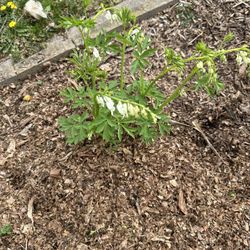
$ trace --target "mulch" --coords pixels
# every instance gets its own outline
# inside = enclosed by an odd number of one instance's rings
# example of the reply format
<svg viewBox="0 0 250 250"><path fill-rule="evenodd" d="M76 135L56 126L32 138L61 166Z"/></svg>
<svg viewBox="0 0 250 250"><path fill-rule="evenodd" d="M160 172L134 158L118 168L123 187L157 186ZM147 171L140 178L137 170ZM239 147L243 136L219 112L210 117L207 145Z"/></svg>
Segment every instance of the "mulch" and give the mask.
<svg viewBox="0 0 250 250"><path fill-rule="evenodd" d="M88 141L76 146L66 145L64 136L58 129L57 118L70 113L69 107L64 105L59 93L65 86L72 86L72 80L67 72L72 66L67 59L50 65L42 72L22 82L0 87L0 227L6 224L12 224L13 231L10 235L0 238L0 250L39 249L167 249L249 249L250 245L250 139L249 119L250 109L250 91L249 81L236 65L234 57L230 55L227 65L220 66L220 74L226 89L216 98L210 98L204 93L187 93L170 105L166 110L174 120L187 125L174 124L170 135L159 139L152 144L146 145L137 140L126 140L121 144L114 147L107 146L101 140ZM250 42L250 3L246 1L207 0L197 1L192 0L191 9L175 6L150 19L142 22L142 26L146 33L151 35L154 45L159 48L158 55L152 59L152 66L147 72L149 78L158 73L164 62L160 58L166 46L189 55L198 41L203 40L211 47L218 47L222 38L230 31L235 33L236 39L229 46L238 46ZM159 84L167 95L178 85L177 76L171 75L161 80ZM110 74L113 78L119 74L119 66L115 58L105 65L111 70ZM210 147L202 134L193 127L193 121L198 122L202 130L216 150L218 155ZM24 95L32 95L30 103L22 100Z"/></svg>

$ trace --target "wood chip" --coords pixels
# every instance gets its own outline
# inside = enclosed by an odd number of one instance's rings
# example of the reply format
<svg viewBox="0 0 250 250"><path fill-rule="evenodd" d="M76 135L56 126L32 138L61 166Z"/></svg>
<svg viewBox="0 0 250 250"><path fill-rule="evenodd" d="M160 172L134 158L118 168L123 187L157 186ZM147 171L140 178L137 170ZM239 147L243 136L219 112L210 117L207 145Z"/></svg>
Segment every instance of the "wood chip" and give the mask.
<svg viewBox="0 0 250 250"><path fill-rule="evenodd" d="M32 197L29 201L28 206L28 210L27 214L28 218L30 218L33 226L34 222L33 217L33 205L35 197L36 196L32 196Z"/></svg>
<svg viewBox="0 0 250 250"><path fill-rule="evenodd" d="M55 168L50 171L50 176L54 178L59 178L60 177L60 173L61 171L62 170L58 169Z"/></svg>
<svg viewBox="0 0 250 250"><path fill-rule="evenodd" d="M183 193L183 192L180 188L179 192L178 201L178 205L182 213L186 215L187 214L187 210L185 201Z"/></svg>

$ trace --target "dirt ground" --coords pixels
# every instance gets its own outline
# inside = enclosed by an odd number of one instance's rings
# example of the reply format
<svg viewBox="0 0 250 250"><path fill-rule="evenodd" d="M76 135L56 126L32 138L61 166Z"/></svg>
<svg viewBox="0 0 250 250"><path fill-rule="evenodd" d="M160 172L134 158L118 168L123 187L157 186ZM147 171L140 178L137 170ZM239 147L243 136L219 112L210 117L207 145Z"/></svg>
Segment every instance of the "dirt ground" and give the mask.
<svg viewBox="0 0 250 250"><path fill-rule="evenodd" d="M238 68L232 55L228 64L221 67L220 73L226 86L225 90L219 97L212 99L201 93L189 93L176 101L166 110L173 119L190 126L173 125L171 134L149 145L145 145L137 141L127 141L115 148L106 147L101 141L86 142L76 146L67 146L63 135L58 129L57 118L70 112L57 93L67 86L71 86L72 82L66 72L71 66L66 59L56 64L52 64L39 74L20 83L0 87L0 227L10 223L14 229L11 235L0 238L0 250L43 249L74 249L78 250L97 249L219 249L232 250L250 248L250 128L250 87L249 82ZM165 46L171 47L188 55L199 40L204 40L212 47L216 47L224 35L230 31L235 32L236 40L229 45L250 44L250 1L214 1L193 1L192 8L185 12L176 6L141 24L146 32L151 36L155 45L159 47L159 57ZM163 79L160 83L168 95L177 83L176 78L172 76ZM199 123L202 130L217 151L219 156L211 149L201 134L191 126L196 119ZM153 65L148 72L149 77L157 73L164 63L156 56L153 60ZM111 74L116 75L118 66L115 62L109 62L112 67ZM31 102L24 102L22 97L27 94L32 96Z"/></svg>

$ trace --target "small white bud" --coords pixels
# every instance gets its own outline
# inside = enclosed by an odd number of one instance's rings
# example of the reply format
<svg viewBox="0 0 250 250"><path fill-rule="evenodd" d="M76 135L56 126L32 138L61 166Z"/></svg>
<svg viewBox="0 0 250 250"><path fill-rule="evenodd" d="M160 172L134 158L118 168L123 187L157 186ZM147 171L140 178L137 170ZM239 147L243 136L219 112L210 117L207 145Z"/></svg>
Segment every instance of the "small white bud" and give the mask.
<svg viewBox="0 0 250 250"><path fill-rule="evenodd" d="M99 60L101 61L101 58L98 50L96 50L98 49L94 47L93 50L93 56Z"/></svg>

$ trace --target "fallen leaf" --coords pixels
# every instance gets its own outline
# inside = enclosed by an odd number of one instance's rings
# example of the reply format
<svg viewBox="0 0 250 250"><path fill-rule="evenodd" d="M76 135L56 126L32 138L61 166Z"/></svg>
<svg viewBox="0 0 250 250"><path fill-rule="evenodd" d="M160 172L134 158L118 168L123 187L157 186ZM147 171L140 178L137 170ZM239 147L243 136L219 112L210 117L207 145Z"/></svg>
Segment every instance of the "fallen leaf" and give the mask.
<svg viewBox="0 0 250 250"><path fill-rule="evenodd" d="M180 188L178 200L178 205L182 213L186 215L187 214L187 210L186 205L184 198L183 192Z"/></svg>
<svg viewBox="0 0 250 250"><path fill-rule="evenodd" d="M36 196L32 196L32 197L29 201L28 206L28 210L27 214L28 218L30 218L33 226L34 222L33 217L33 205L35 197Z"/></svg>

